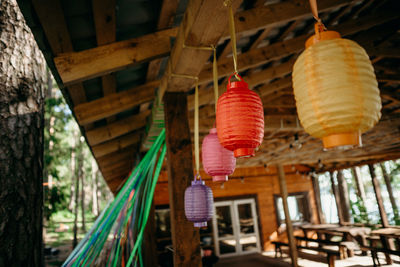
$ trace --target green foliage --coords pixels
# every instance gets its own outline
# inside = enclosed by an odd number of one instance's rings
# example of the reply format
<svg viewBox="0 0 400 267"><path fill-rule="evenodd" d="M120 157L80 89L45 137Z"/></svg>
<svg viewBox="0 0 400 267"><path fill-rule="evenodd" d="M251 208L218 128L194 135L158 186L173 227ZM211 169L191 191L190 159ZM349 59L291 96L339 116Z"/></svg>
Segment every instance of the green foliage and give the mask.
<svg viewBox="0 0 400 267"><path fill-rule="evenodd" d="M83 177L86 195L85 209L91 211L92 187L92 163L94 159L86 143L80 133L80 129L76 123L68 106L60 91L56 86L55 80L53 84L52 92L48 96L45 103L44 156L44 182L52 183L44 186L44 215L47 220L53 219L52 215L58 212L65 211L71 206L71 202L74 198L73 192L74 184L76 180L76 172L72 171L71 153L75 152L75 162L78 154L83 154ZM100 208L104 206L110 196L109 191L101 176L98 178L100 195ZM77 168L77 162L74 163Z"/></svg>
<svg viewBox="0 0 400 267"><path fill-rule="evenodd" d="M370 223L370 219L369 219L367 210L361 198L357 195L357 200L355 201L350 200L351 204L351 210L353 217L355 223L361 223L367 225L371 224Z"/></svg>

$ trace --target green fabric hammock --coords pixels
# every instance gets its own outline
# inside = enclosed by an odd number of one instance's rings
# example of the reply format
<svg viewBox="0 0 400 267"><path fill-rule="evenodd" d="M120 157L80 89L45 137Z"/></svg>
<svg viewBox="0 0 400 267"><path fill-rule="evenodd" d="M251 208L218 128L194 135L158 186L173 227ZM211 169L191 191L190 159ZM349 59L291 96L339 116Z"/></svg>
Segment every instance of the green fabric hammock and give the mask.
<svg viewBox="0 0 400 267"><path fill-rule="evenodd" d="M73 251L62 266L133 266L143 266L143 262L141 252L144 231L149 215L155 188L166 152L165 137L165 129L163 129L160 134L142 160L130 174L123 187L113 201L109 203L99 216L90 230Z"/></svg>

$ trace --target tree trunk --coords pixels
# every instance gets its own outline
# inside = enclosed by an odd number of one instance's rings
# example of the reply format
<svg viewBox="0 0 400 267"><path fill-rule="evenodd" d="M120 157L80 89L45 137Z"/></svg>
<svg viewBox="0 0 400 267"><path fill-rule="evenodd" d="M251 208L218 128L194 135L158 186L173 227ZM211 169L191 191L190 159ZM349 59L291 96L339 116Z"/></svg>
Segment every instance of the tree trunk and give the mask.
<svg viewBox="0 0 400 267"><path fill-rule="evenodd" d="M372 185L373 185L377 202L380 215L383 228L384 227L389 227L389 225L387 216L386 212L384 208L383 200L382 198L380 185L378 179L377 179L374 167L372 164L370 164L368 165L372 181Z"/></svg>
<svg viewBox="0 0 400 267"><path fill-rule="evenodd" d="M357 186L357 194L365 206L366 201L366 197L364 187L363 179L361 175L359 167L353 167L352 170L352 174L354 178L356 186Z"/></svg>
<svg viewBox="0 0 400 267"><path fill-rule="evenodd" d="M380 163L380 165L385 182L387 190L390 200L391 203L394 216L394 218L399 218L399 214L398 209L395 198L394 197L393 191L391 183L390 178L383 163Z"/></svg>
<svg viewBox="0 0 400 267"><path fill-rule="evenodd" d="M339 222L339 224L343 224L343 218L341 209L339 196L337 188L335 182L334 176L332 172L330 172L330 177L331 183L332 193L334 196L337 209L337 213Z"/></svg>
<svg viewBox="0 0 400 267"><path fill-rule="evenodd" d="M341 170L340 169L337 173L338 188L339 194L340 203L342 214L343 222L350 222L351 217L350 214L350 205L348 187L347 183L345 179Z"/></svg>
<svg viewBox="0 0 400 267"><path fill-rule="evenodd" d="M78 206L79 194L80 175L79 159L78 157L78 166L79 167L75 168L75 187L74 210L74 225L73 230L74 234L73 243L73 247L75 248L78 242L77 236L78 232L78 214L79 204ZM75 138L75 143L79 142L77 139L77 132L76 130L74 134Z"/></svg>
<svg viewBox="0 0 400 267"><path fill-rule="evenodd" d="M43 266L42 235L43 193L43 143L44 113L44 95L46 84L46 67L44 59L17 5L15 0L2 0L0 4L0 118L0 266Z"/></svg>
<svg viewBox="0 0 400 267"><path fill-rule="evenodd" d="M92 160L92 212L97 218L98 214L98 212L97 205L98 207L97 200L98 202L97 195L97 171L98 171L96 162L94 161L96 160Z"/></svg>
<svg viewBox="0 0 400 267"><path fill-rule="evenodd" d="M322 210L321 197L320 189L318 176L314 175L311 176L313 186L314 196L315 201L317 210L318 218L319 223L324 224L326 223L326 220L324 214Z"/></svg>
<svg viewBox="0 0 400 267"><path fill-rule="evenodd" d="M79 178L81 182L81 214L82 226L81 228L83 232L86 232L85 217L85 193L84 174L84 159L85 155L84 154L82 142L80 144L81 149L79 159L78 157L79 174Z"/></svg>
<svg viewBox="0 0 400 267"><path fill-rule="evenodd" d="M68 208L72 213L75 209L75 200L74 198L75 194L75 190L74 179L76 179L76 167L75 148L75 140L74 138L71 144L71 155L70 159L71 163L71 178L70 195Z"/></svg>

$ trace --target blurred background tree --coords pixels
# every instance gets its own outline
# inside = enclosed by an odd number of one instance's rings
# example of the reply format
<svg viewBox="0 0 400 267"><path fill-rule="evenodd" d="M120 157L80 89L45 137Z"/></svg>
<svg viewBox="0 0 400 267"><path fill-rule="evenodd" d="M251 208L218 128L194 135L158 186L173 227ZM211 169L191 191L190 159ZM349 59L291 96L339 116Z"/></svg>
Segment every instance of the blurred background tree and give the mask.
<svg viewBox="0 0 400 267"><path fill-rule="evenodd" d="M48 89L45 102L44 161L44 224L46 228L45 235L48 245L56 245L70 240L75 245L83 234L89 229L96 218L109 200L113 197L102 177L96 162L79 129L66 102L53 77L48 71Z"/></svg>

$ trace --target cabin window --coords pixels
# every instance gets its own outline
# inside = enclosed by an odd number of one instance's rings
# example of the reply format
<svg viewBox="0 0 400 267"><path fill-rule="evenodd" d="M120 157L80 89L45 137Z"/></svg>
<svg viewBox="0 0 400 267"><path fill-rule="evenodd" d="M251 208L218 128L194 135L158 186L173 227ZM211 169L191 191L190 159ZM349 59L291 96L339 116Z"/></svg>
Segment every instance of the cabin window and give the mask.
<svg viewBox="0 0 400 267"><path fill-rule="evenodd" d="M287 200L288 202L289 211L291 219L294 225L306 223L310 222L311 218L310 213L311 215L309 201L308 192L299 192L295 193L290 193ZM278 226L285 223L285 217L282 198L280 195L274 195L275 204Z"/></svg>

